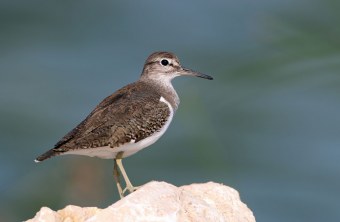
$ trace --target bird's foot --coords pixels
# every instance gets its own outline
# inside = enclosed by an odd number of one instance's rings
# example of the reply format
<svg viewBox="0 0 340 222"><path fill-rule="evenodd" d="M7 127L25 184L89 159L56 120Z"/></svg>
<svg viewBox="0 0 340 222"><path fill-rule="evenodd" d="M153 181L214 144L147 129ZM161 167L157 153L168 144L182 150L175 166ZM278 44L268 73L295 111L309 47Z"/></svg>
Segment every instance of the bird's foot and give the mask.
<svg viewBox="0 0 340 222"><path fill-rule="evenodd" d="M128 191L131 193L135 191L141 187L142 186L133 187L135 186L128 186L123 190L123 194L127 192Z"/></svg>

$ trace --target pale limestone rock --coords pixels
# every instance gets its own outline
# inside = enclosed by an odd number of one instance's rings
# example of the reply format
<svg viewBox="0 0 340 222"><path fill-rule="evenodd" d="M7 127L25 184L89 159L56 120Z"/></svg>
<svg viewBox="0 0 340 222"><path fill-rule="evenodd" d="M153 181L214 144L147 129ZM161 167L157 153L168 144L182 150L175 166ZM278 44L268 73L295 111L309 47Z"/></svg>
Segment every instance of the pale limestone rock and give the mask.
<svg viewBox="0 0 340 222"><path fill-rule="evenodd" d="M122 221L131 222L129 221L148 222L155 221L204 222L210 221L217 222L221 221L230 222L254 222L255 219L251 210L243 203L240 200L238 192L232 188L219 184L211 182L203 184L195 184L178 187L172 185L164 182L150 182L131 194L103 210L95 207L87 207L83 208L70 205L56 212L46 207L42 208L33 219L28 220L28 222L97 222Z"/></svg>

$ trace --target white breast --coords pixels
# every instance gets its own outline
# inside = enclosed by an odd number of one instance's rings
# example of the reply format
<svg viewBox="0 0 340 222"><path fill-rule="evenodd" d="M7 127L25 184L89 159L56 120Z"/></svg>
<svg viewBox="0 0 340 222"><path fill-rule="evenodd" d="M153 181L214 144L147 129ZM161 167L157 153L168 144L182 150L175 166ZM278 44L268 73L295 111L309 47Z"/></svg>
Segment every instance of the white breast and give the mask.
<svg viewBox="0 0 340 222"><path fill-rule="evenodd" d="M64 154L86 155L86 156L103 158L104 159L114 159L119 152L124 152L123 157L127 157L151 145L157 141L165 132L169 126L171 122L174 115L174 111L171 105L167 100L162 97L161 96L160 101L164 103L169 107L170 113L170 114L167 121L161 129L150 136L136 143L134 141L130 141L130 142L115 148L112 148L108 146L102 147L82 149L79 149L66 152Z"/></svg>

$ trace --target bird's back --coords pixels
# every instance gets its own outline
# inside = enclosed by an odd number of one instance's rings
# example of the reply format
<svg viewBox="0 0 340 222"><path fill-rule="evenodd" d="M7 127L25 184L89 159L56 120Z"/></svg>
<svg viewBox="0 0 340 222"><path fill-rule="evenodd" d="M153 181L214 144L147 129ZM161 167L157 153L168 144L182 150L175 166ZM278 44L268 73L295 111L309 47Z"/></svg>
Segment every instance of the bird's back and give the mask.
<svg viewBox="0 0 340 222"><path fill-rule="evenodd" d="M137 143L158 131L164 126L169 118L172 111L170 104L165 103L160 100L162 97L158 90L151 85L141 81L137 81L122 88L106 98L76 127L67 134L50 150L38 157L36 160L41 161L56 155L76 152L80 150L93 149L104 147L109 147L113 149L129 143Z"/></svg>

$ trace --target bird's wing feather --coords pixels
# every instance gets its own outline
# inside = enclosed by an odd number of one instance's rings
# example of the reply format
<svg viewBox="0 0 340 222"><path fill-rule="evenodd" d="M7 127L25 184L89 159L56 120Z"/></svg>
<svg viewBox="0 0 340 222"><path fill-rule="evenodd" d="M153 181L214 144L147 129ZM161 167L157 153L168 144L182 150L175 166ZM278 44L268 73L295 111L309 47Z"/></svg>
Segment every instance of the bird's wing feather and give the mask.
<svg viewBox="0 0 340 222"><path fill-rule="evenodd" d="M147 137L162 128L166 122L170 114L169 107L164 103L160 101L160 94L153 90L144 91L139 87L135 87L127 86L128 90L124 89L118 91L105 99L92 111L88 117L69 133L60 140L55 146L53 150L59 152L65 152L69 150L100 147L105 146L110 146L113 148L133 140L137 142Z"/></svg>
<svg viewBox="0 0 340 222"><path fill-rule="evenodd" d="M57 148L68 142L74 138L81 133L84 129L86 125L90 125L88 123L92 116L97 115L103 112L109 105L114 106L120 99L124 99L124 97L129 93L120 92L123 90L121 89L115 93L105 98L86 118L73 129L68 133L60 140L55 144L54 148Z"/></svg>

